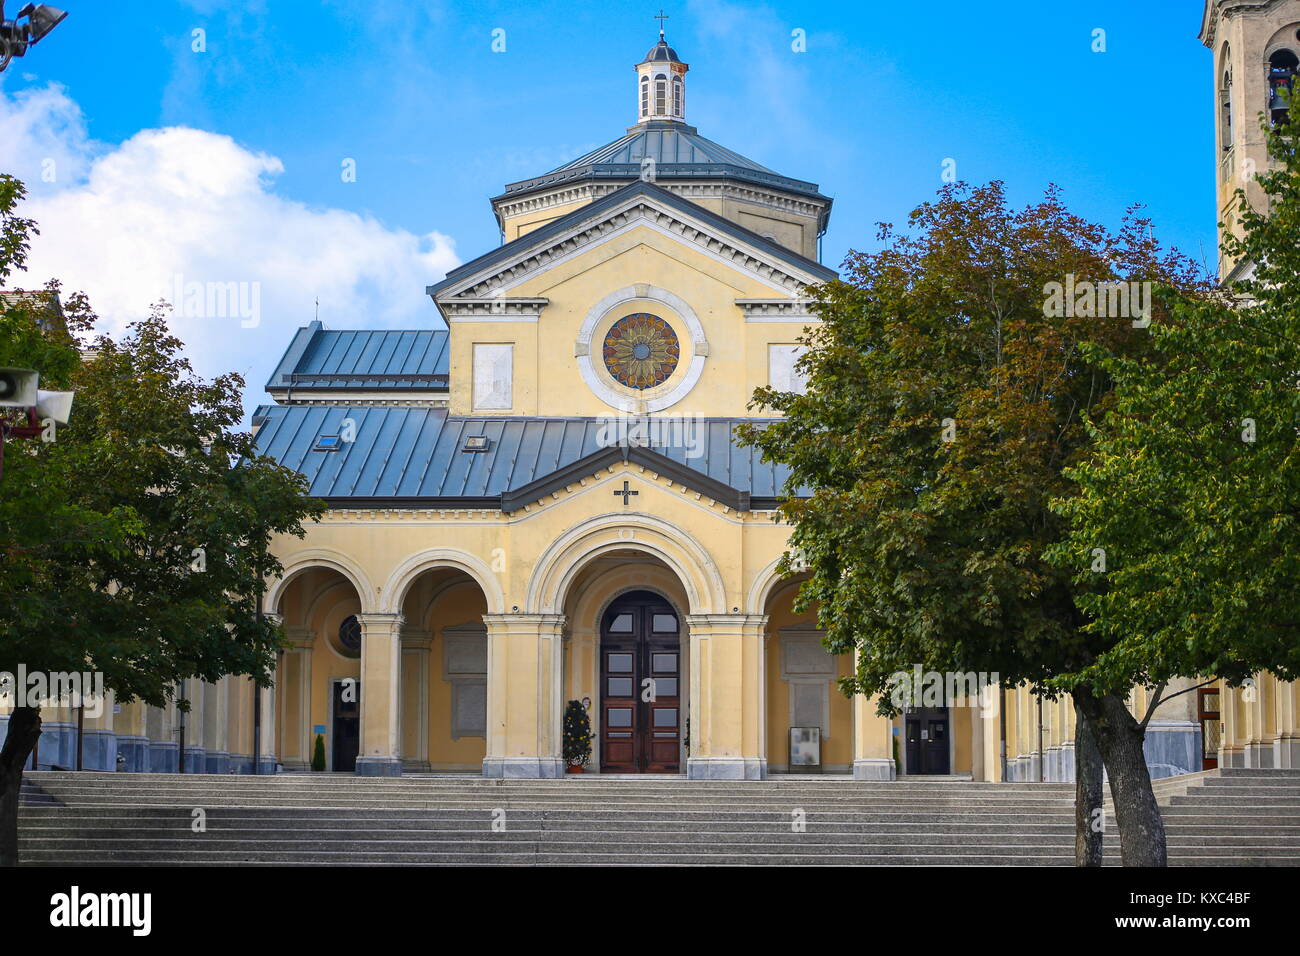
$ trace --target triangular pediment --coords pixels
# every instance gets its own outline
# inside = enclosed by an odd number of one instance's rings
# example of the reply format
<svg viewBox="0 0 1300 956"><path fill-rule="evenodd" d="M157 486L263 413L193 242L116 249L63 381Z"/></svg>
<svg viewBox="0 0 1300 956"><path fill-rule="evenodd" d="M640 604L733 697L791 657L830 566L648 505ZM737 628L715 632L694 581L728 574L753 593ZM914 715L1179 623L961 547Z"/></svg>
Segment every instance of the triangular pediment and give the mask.
<svg viewBox="0 0 1300 956"><path fill-rule="evenodd" d="M564 491L568 488L619 464L638 466L684 491L688 490L707 497L728 509L743 512L751 511L751 495L678 462L649 448L635 445L621 445L603 449L501 495L501 510L506 513L513 513ZM773 503L765 501L765 507L774 507Z"/></svg>
<svg viewBox="0 0 1300 956"><path fill-rule="evenodd" d="M460 303L485 303L509 297L510 291L535 275L640 226L650 227L752 276L778 293L798 297L807 286L835 279L835 272L650 182L636 182L564 216L450 272L444 280L426 290L440 306L459 308Z"/></svg>

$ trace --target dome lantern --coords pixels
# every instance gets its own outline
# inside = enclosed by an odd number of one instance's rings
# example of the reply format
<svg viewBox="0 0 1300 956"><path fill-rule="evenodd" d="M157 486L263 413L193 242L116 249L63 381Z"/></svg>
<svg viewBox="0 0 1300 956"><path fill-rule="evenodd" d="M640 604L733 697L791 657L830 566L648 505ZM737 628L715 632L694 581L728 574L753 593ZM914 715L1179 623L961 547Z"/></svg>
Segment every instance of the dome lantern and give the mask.
<svg viewBox="0 0 1300 956"><path fill-rule="evenodd" d="M638 124L654 121L685 122L685 75L690 66L680 60L675 51L667 44L661 21L668 18L661 12L658 18L661 22L659 42L649 50L643 61L635 67L637 75L637 110Z"/></svg>

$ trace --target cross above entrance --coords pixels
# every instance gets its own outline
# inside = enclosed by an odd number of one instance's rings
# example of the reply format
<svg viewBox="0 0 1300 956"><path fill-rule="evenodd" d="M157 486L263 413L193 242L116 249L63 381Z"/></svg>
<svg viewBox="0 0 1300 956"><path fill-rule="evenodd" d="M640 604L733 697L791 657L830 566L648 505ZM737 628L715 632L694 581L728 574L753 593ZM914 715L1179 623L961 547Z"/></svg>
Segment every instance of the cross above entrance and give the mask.
<svg viewBox="0 0 1300 956"><path fill-rule="evenodd" d="M630 496L637 495L640 493L634 490L629 490L629 482L624 480L622 489L615 489L612 493L616 496L623 496L623 506L628 507Z"/></svg>

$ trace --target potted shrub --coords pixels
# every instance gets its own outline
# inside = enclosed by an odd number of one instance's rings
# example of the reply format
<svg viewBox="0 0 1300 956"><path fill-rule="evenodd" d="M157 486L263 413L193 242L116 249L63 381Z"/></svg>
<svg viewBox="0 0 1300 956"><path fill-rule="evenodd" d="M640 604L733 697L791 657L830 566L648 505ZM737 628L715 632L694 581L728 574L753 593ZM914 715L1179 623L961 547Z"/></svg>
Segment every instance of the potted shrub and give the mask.
<svg viewBox="0 0 1300 956"><path fill-rule="evenodd" d="M564 718L563 755L567 766L566 773L582 773L592 753L592 735L589 717L586 709L579 700L570 700L567 705Z"/></svg>
<svg viewBox="0 0 1300 956"><path fill-rule="evenodd" d="M311 764L311 769L316 772L323 772L326 768L326 760L325 747L323 736L319 734L316 736Z"/></svg>

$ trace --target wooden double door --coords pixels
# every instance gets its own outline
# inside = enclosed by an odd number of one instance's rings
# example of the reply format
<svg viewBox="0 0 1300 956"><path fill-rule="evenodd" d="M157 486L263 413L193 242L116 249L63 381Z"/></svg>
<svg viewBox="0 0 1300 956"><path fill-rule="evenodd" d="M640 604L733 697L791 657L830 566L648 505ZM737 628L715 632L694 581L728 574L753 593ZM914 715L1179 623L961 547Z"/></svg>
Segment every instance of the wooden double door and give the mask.
<svg viewBox="0 0 1300 956"><path fill-rule="evenodd" d="M631 592L615 601L602 617L600 655L601 710L600 765L602 772L643 773L675 773L680 771L683 717L680 636L680 622L675 610L662 598L649 592Z"/></svg>

